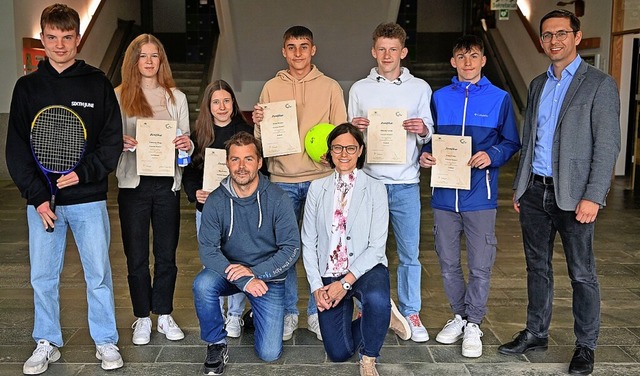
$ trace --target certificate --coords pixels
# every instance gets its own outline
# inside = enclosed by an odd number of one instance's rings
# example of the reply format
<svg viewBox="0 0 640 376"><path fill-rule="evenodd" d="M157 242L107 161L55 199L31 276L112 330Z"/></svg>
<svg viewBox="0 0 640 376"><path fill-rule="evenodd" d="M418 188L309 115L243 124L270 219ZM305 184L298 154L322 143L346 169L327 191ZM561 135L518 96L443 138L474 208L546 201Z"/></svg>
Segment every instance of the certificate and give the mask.
<svg viewBox="0 0 640 376"><path fill-rule="evenodd" d="M407 119L407 111L404 109L370 109L367 116L369 123L367 130L367 163L375 163L402 164L406 163L406 155L407 133L402 125L403 121Z"/></svg>
<svg viewBox="0 0 640 376"><path fill-rule="evenodd" d="M222 180L230 174L226 164L226 149L205 148L205 153L203 173L203 183L202 190L211 192L217 188Z"/></svg>
<svg viewBox="0 0 640 376"><path fill-rule="evenodd" d="M434 134L432 138L432 154L436 160L436 164L431 167L431 187L435 187L459 189L469 190L471 181L471 166L467 165L471 157L472 147L472 140L470 136L459 136Z"/></svg>
<svg viewBox="0 0 640 376"><path fill-rule="evenodd" d="M137 146L136 151L137 174L143 176L174 176L176 152L173 141L176 137L176 132L177 122L173 120L138 119L136 126L136 134Z"/></svg>
<svg viewBox="0 0 640 376"><path fill-rule="evenodd" d="M302 151L298 127L296 108L295 100L284 101L261 104L264 112L264 118L260 125L262 146L264 157L268 157L299 153Z"/></svg>

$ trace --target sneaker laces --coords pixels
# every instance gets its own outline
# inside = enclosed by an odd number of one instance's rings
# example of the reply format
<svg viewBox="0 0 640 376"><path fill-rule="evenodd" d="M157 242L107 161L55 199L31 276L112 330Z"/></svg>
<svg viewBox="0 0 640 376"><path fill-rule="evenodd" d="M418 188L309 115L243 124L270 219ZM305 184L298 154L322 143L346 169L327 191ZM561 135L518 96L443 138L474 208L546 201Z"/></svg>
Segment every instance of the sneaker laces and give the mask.
<svg viewBox="0 0 640 376"><path fill-rule="evenodd" d="M38 341L38 345L37 346L33 352L32 355L44 355L47 359L49 356L49 354L53 347L53 346L46 342L42 340Z"/></svg>
<svg viewBox="0 0 640 376"><path fill-rule="evenodd" d="M108 358L117 354L119 355L119 348L114 344L105 344L103 345L99 345L97 346L101 356Z"/></svg>
<svg viewBox="0 0 640 376"><path fill-rule="evenodd" d="M240 326L244 326L244 322L242 318L238 316L236 316L228 315L225 321L225 325L229 325L231 322L235 322L236 323Z"/></svg>
<svg viewBox="0 0 640 376"><path fill-rule="evenodd" d="M376 376L375 359L374 357L366 357L364 355L360 361L361 369L362 369L365 376Z"/></svg>
<svg viewBox="0 0 640 376"><path fill-rule="evenodd" d="M205 358L205 363L216 365L219 365L222 361L222 352L225 345L223 344L210 344L212 345L208 345L206 359Z"/></svg>
<svg viewBox="0 0 640 376"><path fill-rule="evenodd" d="M286 315L284 319L284 324L285 326L289 326L293 327L294 323L294 320L293 315Z"/></svg>
<svg viewBox="0 0 640 376"><path fill-rule="evenodd" d="M134 321L131 327L135 331L136 331L143 328L141 327L148 325L149 327L150 319L148 318L139 318L135 321Z"/></svg>
<svg viewBox="0 0 640 376"><path fill-rule="evenodd" d="M418 314L412 314L408 316L407 317L407 318L411 326L418 327L422 326L422 324L420 318Z"/></svg>
<svg viewBox="0 0 640 376"><path fill-rule="evenodd" d="M468 332L470 336L473 335L479 337L483 337L483 333L479 327L478 325L467 325L465 328L464 333L465 331L465 337Z"/></svg>
<svg viewBox="0 0 640 376"><path fill-rule="evenodd" d="M174 320L171 315L164 315L165 317L165 319L170 329L171 328L178 328L178 326Z"/></svg>
<svg viewBox="0 0 640 376"><path fill-rule="evenodd" d="M445 328L447 328L454 325L458 322L457 319L452 319L448 320L444 327Z"/></svg>

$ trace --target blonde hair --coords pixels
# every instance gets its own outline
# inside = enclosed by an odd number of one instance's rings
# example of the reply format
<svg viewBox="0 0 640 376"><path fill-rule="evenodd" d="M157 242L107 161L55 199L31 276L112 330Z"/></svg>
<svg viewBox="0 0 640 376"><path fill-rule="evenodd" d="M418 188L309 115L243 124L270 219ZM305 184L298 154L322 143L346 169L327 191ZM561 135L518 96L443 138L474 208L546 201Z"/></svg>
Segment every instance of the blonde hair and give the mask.
<svg viewBox="0 0 640 376"><path fill-rule="evenodd" d="M157 46L159 57L159 69L156 76L159 86L163 87L168 94L172 102L174 102L174 97L171 90L175 85L165 50L161 42L154 36L150 34L142 34L134 39L129 45L125 53L121 70L122 82L118 89L120 93L120 103L121 109L125 115L129 116L144 117L152 117L153 113L151 107L145 97L141 86L142 76L138 68L139 56L143 45L150 44Z"/></svg>

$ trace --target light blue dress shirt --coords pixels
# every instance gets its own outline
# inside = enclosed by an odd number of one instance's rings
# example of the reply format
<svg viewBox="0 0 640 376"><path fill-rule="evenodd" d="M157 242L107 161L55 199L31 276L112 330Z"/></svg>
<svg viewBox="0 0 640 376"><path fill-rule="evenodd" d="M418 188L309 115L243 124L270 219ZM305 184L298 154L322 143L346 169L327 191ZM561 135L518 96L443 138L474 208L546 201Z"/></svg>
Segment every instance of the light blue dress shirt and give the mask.
<svg viewBox="0 0 640 376"><path fill-rule="evenodd" d="M554 76L552 63L546 72L548 77L542 92L539 104L538 113L536 139L533 158L532 169L534 174L545 176L552 176L552 150L554 134L557 126L558 119L564 98L570 84L582 60L579 54L563 71L559 80Z"/></svg>

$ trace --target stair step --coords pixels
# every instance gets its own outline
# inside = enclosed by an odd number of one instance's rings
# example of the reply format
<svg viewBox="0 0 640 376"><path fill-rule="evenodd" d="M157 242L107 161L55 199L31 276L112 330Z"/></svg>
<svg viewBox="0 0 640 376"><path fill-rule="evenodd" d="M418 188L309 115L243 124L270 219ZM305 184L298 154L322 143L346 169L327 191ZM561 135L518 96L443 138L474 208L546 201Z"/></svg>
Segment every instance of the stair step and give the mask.
<svg viewBox="0 0 640 376"><path fill-rule="evenodd" d="M204 64L188 63L172 63L170 64L172 72L174 75L176 71L198 71L202 72L204 69Z"/></svg>
<svg viewBox="0 0 640 376"><path fill-rule="evenodd" d="M190 79L192 78L187 79L177 78L179 79L174 78L177 87L190 87L188 86L195 87L200 87L200 85L202 81L201 79Z"/></svg>
<svg viewBox="0 0 640 376"><path fill-rule="evenodd" d="M201 79L203 75L201 71L174 71L172 72L174 80L175 79Z"/></svg>
<svg viewBox="0 0 640 376"><path fill-rule="evenodd" d="M199 84L198 86L184 86L180 87L180 89L184 94L188 96L190 95L194 95L198 96L199 94L200 88Z"/></svg>

